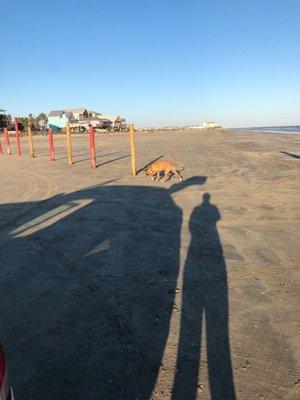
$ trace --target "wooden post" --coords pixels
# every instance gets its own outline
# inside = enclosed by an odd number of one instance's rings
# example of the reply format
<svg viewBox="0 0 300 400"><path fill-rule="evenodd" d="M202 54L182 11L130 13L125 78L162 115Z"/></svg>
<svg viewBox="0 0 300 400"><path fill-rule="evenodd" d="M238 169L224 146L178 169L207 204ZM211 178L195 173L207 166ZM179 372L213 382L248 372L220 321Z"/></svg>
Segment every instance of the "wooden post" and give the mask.
<svg viewBox="0 0 300 400"><path fill-rule="evenodd" d="M10 142L9 135L7 127L4 128L4 133L6 145L7 154L10 155L11 155L11 151Z"/></svg>
<svg viewBox="0 0 300 400"><path fill-rule="evenodd" d="M32 158L36 157L35 156L33 141L31 126L29 124L27 132L28 133L28 137L30 149L30 153Z"/></svg>
<svg viewBox="0 0 300 400"><path fill-rule="evenodd" d="M3 154L3 150L1 142L1 139L0 141L0 154Z"/></svg>
<svg viewBox="0 0 300 400"><path fill-rule="evenodd" d="M91 164L93 169L97 168L96 167L96 159L95 142L95 138L94 129L91 125L89 130L90 136L90 150Z"/></svg>
<svg viewBox="0 0 300 400"><path fill-rule="evenodd" d="M72 145L71 140L71 130L69 125L67 125L66 130L67 144L68 162L69 165L72 165L73 163Z"/></svg>
<svg viewBox="0 0 300 400"><path fill-rule="evenodd" d="M136 175L137 171L136 150L135 143L135 138L134 125L132 124L129 125L130 144L131 158L131 162L132 174L135 175Z"/></svg>
<svg viewBox="0 0 300 400"><path fill-rule="evenodd" d="M53 135L53 131L50 127L48 131L49 143L50 160L51 161L55 161L54 152L54 146Z"/></svg>
<svg viewBox="0 0 300 400"><path fill-rule="evenodd" d="M15 118L15 133L16 137L17 151L17 155L21 156L20 138L20 136L18 126L18 120L19 119Z"/></svg>

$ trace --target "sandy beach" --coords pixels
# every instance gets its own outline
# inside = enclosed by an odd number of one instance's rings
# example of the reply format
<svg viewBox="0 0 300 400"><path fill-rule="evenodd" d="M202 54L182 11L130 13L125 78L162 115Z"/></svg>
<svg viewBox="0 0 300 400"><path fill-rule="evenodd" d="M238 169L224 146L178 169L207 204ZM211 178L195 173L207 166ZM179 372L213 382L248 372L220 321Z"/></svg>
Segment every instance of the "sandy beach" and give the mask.
<svg viewBox="0 0 300 400"><path fill-rule="evenodd" d="M154 159L176 157L177 167L184 167L182 184L174 177L168 182L152 182L141 170L136 177L130 174L129 139L126 134L96 135L97 170L90 169L87 135L73 136L74 166L67 165L65 136L54 136L56 162L49 162L47 137L34 137L36 159L30 159L27 138L22 136L23 156L1 154L0 237L1 269L0 338L6 350L16 399L83 399L117 400L182 399L296 400L300 397L299 374L299 260L299 215L300 135L221 131L179 131L136 134L138 170L142 169Z"/></svg>

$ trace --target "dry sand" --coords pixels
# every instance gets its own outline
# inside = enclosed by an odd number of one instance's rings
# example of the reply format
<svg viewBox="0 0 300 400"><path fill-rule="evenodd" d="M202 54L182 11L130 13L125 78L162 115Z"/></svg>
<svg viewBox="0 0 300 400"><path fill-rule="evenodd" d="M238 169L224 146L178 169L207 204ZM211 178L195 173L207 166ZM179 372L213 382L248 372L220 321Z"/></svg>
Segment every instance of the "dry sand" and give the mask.
<svg viewBox="0 0 300 400"><path fill-rule="evenodd" d="M165 399L226 399L257 400L278 399L295 400L300 398L299 381L299 274L299 171L300 137L296 135L262 134L224 131L142 133L136 137L139 169L160 156L170 158L174 152L179 166L184 166L184 182L180 186L174 176L169 183L153 183L142 172L135 177L130 175L129 144L127 135L96 136L98 169L90 170L87 136L76 136L73 141L75 165L67 166L64 137L55 136L56 162L48 162L47 137L35 137L37 159L29 159L26 137L22 137L23 157L0 155L1 181L0 206L1 227L0 242L0 338L8 355L11 378L17 400L100 399L132 400Z"/></svg>

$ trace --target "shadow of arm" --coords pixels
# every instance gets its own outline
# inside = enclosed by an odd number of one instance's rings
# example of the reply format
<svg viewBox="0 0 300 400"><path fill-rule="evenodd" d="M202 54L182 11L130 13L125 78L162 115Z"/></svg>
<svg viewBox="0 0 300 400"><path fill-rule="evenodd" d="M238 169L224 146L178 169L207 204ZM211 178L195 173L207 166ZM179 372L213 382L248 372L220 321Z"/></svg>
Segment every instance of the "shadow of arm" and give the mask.
<svg viewBox="0 0 300 400"><path fill-rule="evenodd" d="M182 190L186 188L187 187L194 185L202 185L206 182L207 178L203 176L193 176L182 182L174 184L169 188L169 190L172 194Z"/></svg>

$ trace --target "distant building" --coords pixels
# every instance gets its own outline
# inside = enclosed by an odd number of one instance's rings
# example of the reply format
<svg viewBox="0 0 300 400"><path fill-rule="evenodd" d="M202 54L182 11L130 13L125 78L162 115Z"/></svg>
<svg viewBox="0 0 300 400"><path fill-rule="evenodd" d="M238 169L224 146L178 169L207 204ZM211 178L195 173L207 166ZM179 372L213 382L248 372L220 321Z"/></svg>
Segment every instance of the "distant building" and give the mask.
<svg viewBox="0 0 300 400"><path fill-rule="evenodd" d="M125 126L125 118L123 118L118 115L102 115L98 118L101 120L104 119L102 120L110 121L110 126L115 129L120 129Z"/></svg>
<svg viewBox="0 0 300 400"><path fill-rule="evenodd" d="M52 128L54 132L56 132L60 129L65 128L68 124L76 121L75 117L74 117L73 113L66 110L52 110L48 115L48 124L49 128Z"/></svg>
<svg viewBox="0 0 300 400"><path fill-rule="evenodd" d="M220 128L220 125L212 121L208 121L210 122L205 122L200 125L200 128L203 129L215 129Z"/></svg>
<svg viewBox="0 0 300 400"><path fill-rule="evenodd" d="M64 111L72 113L75 119L75 120L79 120L90 117L89 116L89 112L84 108L80 108L76 109L67 109Z"/></svg>
<svg viewBox="0 0 300 400"><path fill-rule="evenodd" d="M103 129L110 128L112 123L108 120L100 117L94 117L90 116L89 118L85 118L81 120L77 121L70 126L76 127L74 126L81 126L86 128L87 130L89 126L93 126L94 128L98 128Z"/></svg>
<svg viewBox="0 0 300 400"><path fill-rule="evenodd" d="M191 125L193 126L189 126L185 127L188 129L197 130L203 129L202 125Z"/></svg>
<svg viewBox="0 0 300 400"><path fill-rule="evenodd" d="M90 111L89 109L88 113L89 117L98 118L99 118L103 115L101 113L94 111Z"/></svg>
<svg viewBox="0 0 300 400"><path fill-rule="evenodd" d="M75 109L55 110L51 111L48 115L48 125L56 132L60 129L65 128L69 123L73 127L78 126L82 126L87 127L91 125L95 127L106 129L107 128L112 128L115 130L120 130L125 127L125 119L117 115L103 115L95 111L89 111L84 108L79 109Z"/></svg>
<svg viewBox="0 0 300 400"><path fill-rule="evenodd" d="M186 126L185 129L200 130L207 130L220 128L220 125L212 121L208 121L210 122L205 122L199 125Z"/></svg>

